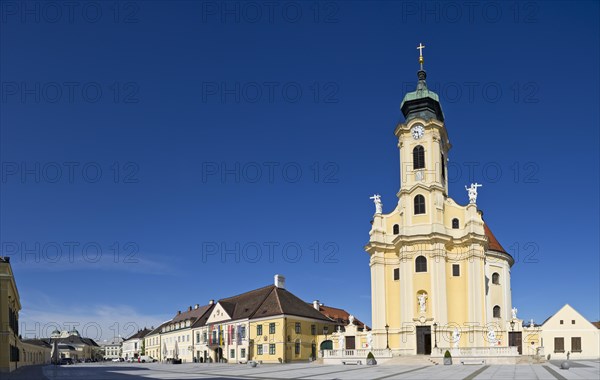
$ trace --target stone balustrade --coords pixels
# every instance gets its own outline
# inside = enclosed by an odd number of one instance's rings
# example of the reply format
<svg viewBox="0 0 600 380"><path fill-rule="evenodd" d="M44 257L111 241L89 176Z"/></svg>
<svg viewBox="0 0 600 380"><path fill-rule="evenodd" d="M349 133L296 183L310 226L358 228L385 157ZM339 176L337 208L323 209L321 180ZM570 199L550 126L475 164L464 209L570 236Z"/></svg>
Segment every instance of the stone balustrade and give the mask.
<svg viewBox="0 0 600 380"><path fill-rule="evenodd" d="M391 358L392 354L391 350L387 349L333 349L331 350L322 350L323 358L356 358L365 359L370 351L374 355L376 359L381 358Z"/></svg>

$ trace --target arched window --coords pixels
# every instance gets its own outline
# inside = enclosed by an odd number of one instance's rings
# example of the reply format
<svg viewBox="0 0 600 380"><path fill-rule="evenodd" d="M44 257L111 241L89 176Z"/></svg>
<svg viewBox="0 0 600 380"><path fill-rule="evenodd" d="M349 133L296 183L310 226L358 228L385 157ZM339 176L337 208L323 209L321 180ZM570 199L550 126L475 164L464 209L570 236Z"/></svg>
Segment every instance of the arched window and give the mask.
<svg viewBox="0 0 600 380"><path fill-rule="evenodd" d="M399 233L399 225L397 224L396 223L393 227L393 233L394 235L398 235Z"/></svg>
<svg viewBox="0 0 600 380"><path fill-rule="evenodd" d="M425 257L423 256L418 256L415 260L415 271L418 272L427 272L427 261Z"/></svg>
<svg viewBox="0 0 600 380"><path fill-rule="evenodd" d="M425 205L425 199L423 195L416 195L414 199L414 214L423 214L426 212Z"/></svg>
<svg viewBox="0 0 600 380"><path fill-rule="evenodd" d="M452 219L452 228L455 229L459 229L459 220L457 218L453 218L455 219Z"/></svg>
<svg viewBox="0 0 600 380"><path fill-rule="evenodd" d="M495 272L495 273L492 274L492 283L498 285L500 284L499 278L499 274Z"/></svg>
<svg viewBox="0 0 600 380"><path fill-rule="evenodd" d="M425 162L424 149L422 146L418 145L413 150L413 169L420 169L425 168Z"/></svg>
<svg viewBox="0 0 600 380"><path fill-rule="evenodd" d="M500 306L497 305L493 307L493 317L496 318L501 318L501 311Z"/></svg>

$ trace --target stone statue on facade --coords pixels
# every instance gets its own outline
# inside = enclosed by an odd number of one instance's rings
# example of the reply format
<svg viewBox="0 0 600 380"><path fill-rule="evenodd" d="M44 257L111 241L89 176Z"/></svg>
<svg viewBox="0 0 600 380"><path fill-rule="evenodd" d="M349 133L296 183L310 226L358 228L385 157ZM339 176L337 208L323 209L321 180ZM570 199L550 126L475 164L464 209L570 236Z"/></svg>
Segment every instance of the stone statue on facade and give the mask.
<svg viewBox="0 0 600 380"><path fill-rule="evenodd" d="M381 214L382 212L382 207L381 196L378 194L375 194L369 198L372 199L375 205L376 211L375 213L377 214Z"/></svg>
<svg viewBox="0 0 600 380"><path fill-rule="evenodd" d="M529 326L530 328L535 327L534 320L532 319L530 320L530 324Z"/></svg>
<svg viewBox="0 0 600 380"><path fill-rule="evenodd" d="M425 293L421 293L421 294L417 296L419 304L420 312L426 312L426 308L427 294Z"/></svg>
<svg viewBox="0 0 600 380"><path fill-rule="evenodd" d="M493 347L497 342L496 335L494 329L491 327L488 328L487 337L489 342Z"/></svg>
<svg viewBox="0 0 600 380"><path fill-rule="evenodd" d="M459 332L458 328L455 328L452 334L452 338L453 346L454 348L458 348L461 335L460 330Z"/></svg>
<svg viewBox="0 0 600 380"><path fill-rule="evenodd" d="M354 324L355 318L353 315L349 315L348 320L349 320L349 324L352 325Z"/></svg>
<svg viewBox="0 0 600 380"><path fill-rule="evenodd" d="M482 185L477 183L472 183L468 189L466 185L465 188L468 192L469 202L471 204L476 204L476 202L478 194L477 189L478 187L482 187Z"/></svg>
<svg viewBox="0 0 600 380"><path fill-rule="evenodd" d="M343 334L340 334L338 337L338 343L339 349L344 350L345 348L345 338Z"/></svg>
<svg viewBox="0 0 600 380"><path fill-rule="evenodd" d="M512 310L512 319L517 319L517 315L518 309L515 307L513 307Z"/></svg>
<svg viewBox="0 0 600 380"><path fill-rule="evenodd" d="M369 349L372 349L373 347L373 335L371 331L370 330L367 334L367 344Z"/></svg>

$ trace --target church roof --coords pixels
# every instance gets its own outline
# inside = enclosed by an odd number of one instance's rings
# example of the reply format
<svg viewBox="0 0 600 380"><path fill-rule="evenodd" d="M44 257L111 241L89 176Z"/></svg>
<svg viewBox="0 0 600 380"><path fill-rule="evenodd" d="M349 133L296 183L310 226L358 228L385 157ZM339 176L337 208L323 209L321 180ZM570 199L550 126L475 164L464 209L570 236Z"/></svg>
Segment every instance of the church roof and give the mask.
<svg viewBox="0 0 600 380"><path fill-rule="evenodd" d="M508 254L494 235L488 226L487 223L484 223L484 227L485 235L488 239L488 243L489 243L488 249L491 250Z"/></svg>
<svg viewBox="0 0 600 380"><path fill-rule="evenodd" d="M440 121L444 121L444 115L440 104L439 97L436 93L428 89L426 83L426 72L423 70L418 70L418 80L416 90L405 95L400 107L407 122L415 117L419 117L426 120L432 119L436 119Z"/></svg>

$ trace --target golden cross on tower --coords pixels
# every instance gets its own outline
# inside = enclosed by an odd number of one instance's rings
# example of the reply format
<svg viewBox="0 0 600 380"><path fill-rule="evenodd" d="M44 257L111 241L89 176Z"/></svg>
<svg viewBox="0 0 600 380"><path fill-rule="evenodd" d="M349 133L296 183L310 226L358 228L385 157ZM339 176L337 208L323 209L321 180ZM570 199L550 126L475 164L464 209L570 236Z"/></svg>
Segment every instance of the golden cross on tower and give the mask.
<svg viewBox="0 0 600 380"><path fill-rule="evenodd" d="M424 61L422 51L425 47L421 42L417 48L418 49L420 53L419 60L421 70L423 70L423 63Z"/></svg>

